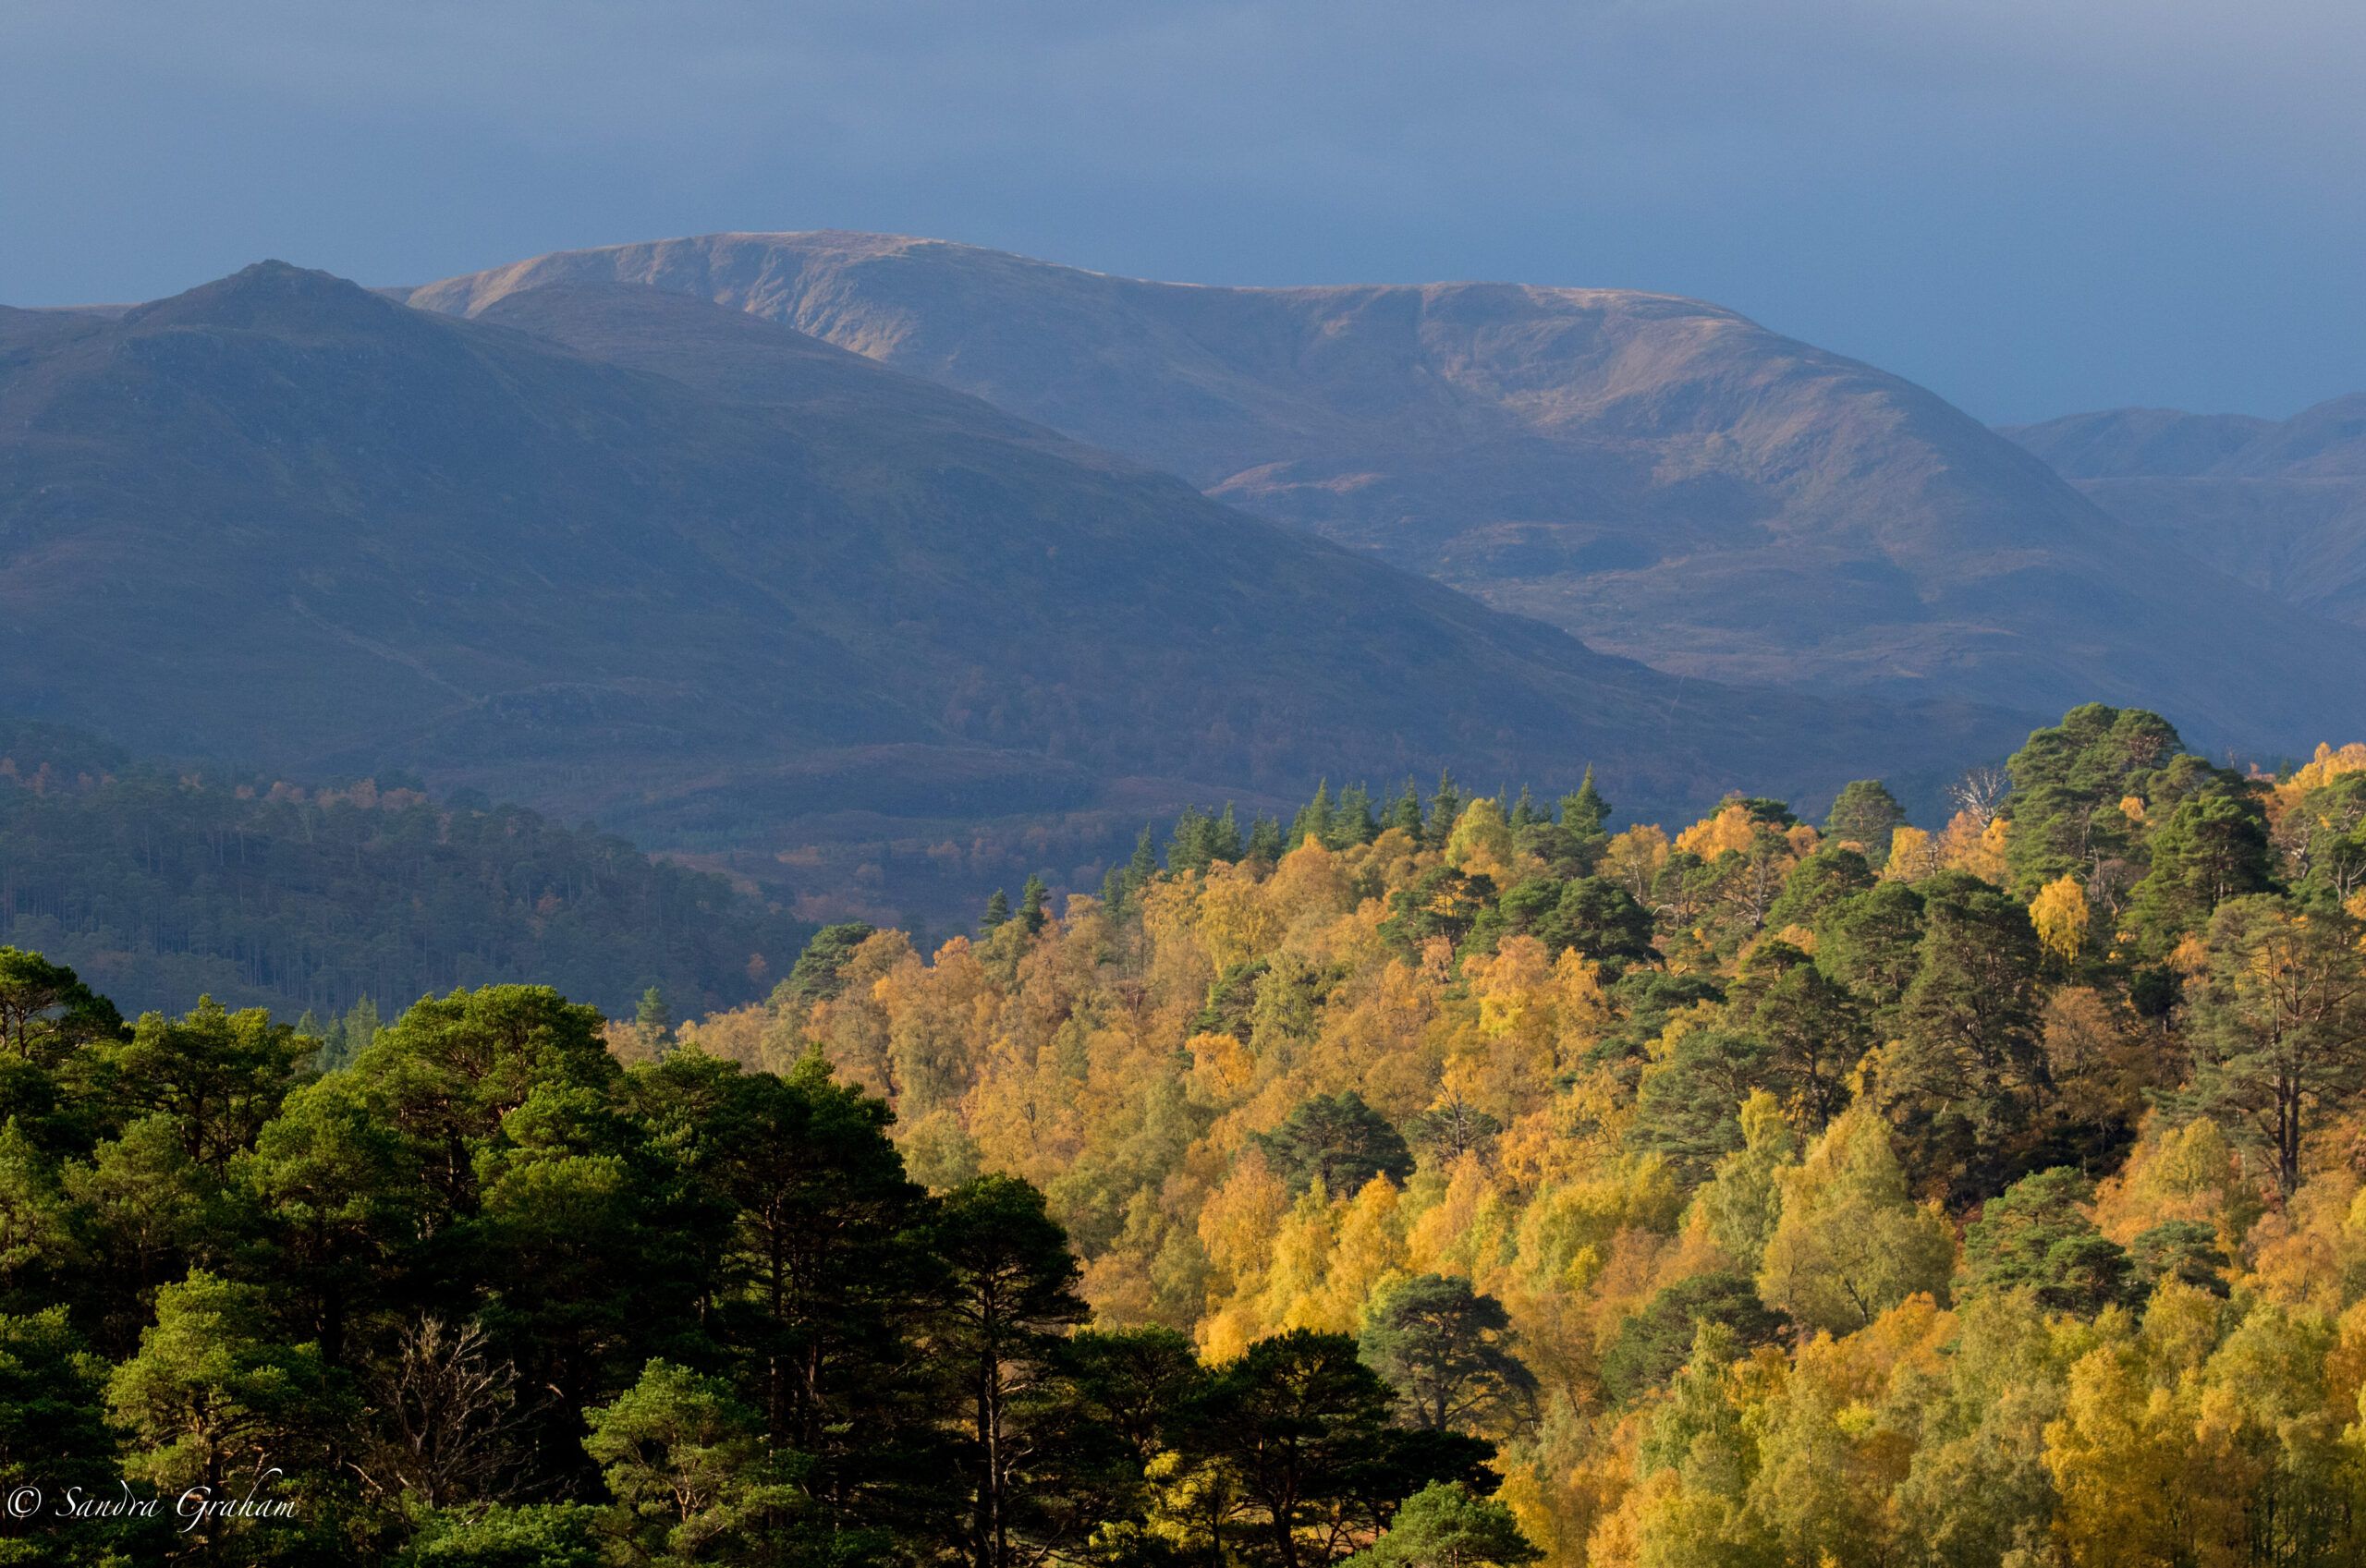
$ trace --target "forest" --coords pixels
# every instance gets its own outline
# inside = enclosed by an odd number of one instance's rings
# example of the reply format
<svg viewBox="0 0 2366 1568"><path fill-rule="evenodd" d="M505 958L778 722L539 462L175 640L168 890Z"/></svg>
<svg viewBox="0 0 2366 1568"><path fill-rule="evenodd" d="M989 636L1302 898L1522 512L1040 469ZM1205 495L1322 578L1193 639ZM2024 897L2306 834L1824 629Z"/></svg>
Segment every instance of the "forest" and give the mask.
<svg viewBox="0 0 2366 1568"><path fill-rule="evenodd" d="M620 1012L653 984L683 1011L725 1006L765 995L814 928L784 917L719 877L649 857L625 840L468 794L433 800L417 781L390 776L321 784L138 760L116 748L63 726L0 721L0 941L66 962L127 1008L176 1008L204 993L225 1003L339 1015L364 1003L390 1010L427 993L519 979L550 984L588 1003Z"/></svg>
<svg viewBox="0 0 2366 1568"><path fill-rule="evenodd" d="M339 1050L257 1009L122 1016L67 968L25 951L0 954L0 1496L37 1487L43 1506L0 1523L9 1561L463 1564L924 1563L1404 1568L2352 1563L2366 1550L2366 745L2265 775L2194 756L2158 715L2088 705L1960 786L1944 826L1913 826L1878 781L1850 784L1816 824L1774 799L1737 796L1678 832L1615 820L1592 784L1556 802L1323 786L1289 824L1194 809L1057 912L1039 883L927 954L897 930L825 927L761 1003L619 1026L549 988L499 984L428 999ZM53 1516L67 1495L165 1500L160 1514ZM185 1497L266 1501L174 1518Z"/></svg>

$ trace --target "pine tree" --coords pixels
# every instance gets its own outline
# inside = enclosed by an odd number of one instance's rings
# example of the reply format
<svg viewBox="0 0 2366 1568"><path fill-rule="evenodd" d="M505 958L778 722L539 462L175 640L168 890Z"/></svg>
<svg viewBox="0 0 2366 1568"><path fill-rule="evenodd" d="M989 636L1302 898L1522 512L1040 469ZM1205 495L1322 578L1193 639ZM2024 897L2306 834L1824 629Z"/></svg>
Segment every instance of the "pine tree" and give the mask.
<svg viewBox="0 0 2366 1568"><path fill-rule="evenodd" d="M1130 896L1155 876L1159 869L1153 827L1146 822L1139 835L1136 845L1124 872L1124 886L1127 895Z"/></svg>
<svg viewBox="0 0 2366 1568"><path fill-rule="evenodd" d="M1319 844L1326 842L1331 831L1333 808L1326 779L1320 782L1313 799L1297 813L1288 834L1287 846L1293 849L1311 840Z"/></svg>
<svg viewBox="0 0 2366 1568"><path fill-rule="evenodd" d="M1245 858L1261 861L1269 866L1278 860L1284 851L1284 837L1278 819L1261 814L1253 821L1245 849Z"/></svg>
<svg viewBox="0 0 2366 1568"><path fill-rule="evenodd" d="M1524 784L1508 819L1508 824L1515 832L1531 825L1543 819L1537 808L1528 786Z"/></svg>
<svg viewBox="0 0 2366 1568"><path fill-rule="evenodd" d="M1170 840L1166 858L1168 869L1179 873L1204 870L1210 863L1212 823L1197 807L1186 806L1178 815Z"/></svg>
<svg viewBox="0 0 2366 1568"><path fill-rule="evenodd" d="M1402 829L1418 840L1422 833L1422 808L1415 782L1409 775L1401 792L1389 808L1384 824L1388 829Z"/></svg>
<svg viewBox="0 0 2366 1568"><path fill-rule="evenodd" d="M981 935L990 935L1011 919L1011 906L1005 890L997 887L991 895L980 922Z"/></svg>
<svg viewBox="0 0 2366 1568"><path fill-rule="evenodd" d="M1211 828L1209 844L1212 859L1237 863L1243 856L1243 841L1233 803L1227 801L1221 816Z"/></svg>
<svg viewBox="0 0 2366 1568"><path fill-rule="evenodd" d="M1360 784L1343 792L1334 810L1329 833L1324 841L1328 847L1342 849L1369 843L1378 836L1379 825L1368 790Z"/></svg>
<svg viewBox="0 0 2366 1568"><path fill-rule="evenodd" d="M1049 891L1040 876L1031 874L1023 887L1018 917L1024 930L1031 936L1038 933L1044 928L1047 918L1045 907Z"/></svg>
<svg viewBox="0 0 2366 1568"><path fill-rule="evenodd" d="M674 1042L674 1027L669 1007L659 986L652 984L645 990L639 1002L636 1016L636 1029L643 1044L653 1056L662 1058Z"/></svg>
<svg viewBox="0 0 2366 1568"><path fill-rule="evenodd" d="M1560 821L1562 826L1580 834L1589 836L1604 834L1611 807L1596 788L1593 768L1589 764L1578 792L1563 797L1560 803Z"/></svg>
<svg viewBox="0 0 2366 1568"><path fill-rule="evenodd" d="M1430 815L1424 834L1425 842L1433 847L1444 846L1462 811L1464 801L1449 772L1442 771L1431 805Z"/></svg>

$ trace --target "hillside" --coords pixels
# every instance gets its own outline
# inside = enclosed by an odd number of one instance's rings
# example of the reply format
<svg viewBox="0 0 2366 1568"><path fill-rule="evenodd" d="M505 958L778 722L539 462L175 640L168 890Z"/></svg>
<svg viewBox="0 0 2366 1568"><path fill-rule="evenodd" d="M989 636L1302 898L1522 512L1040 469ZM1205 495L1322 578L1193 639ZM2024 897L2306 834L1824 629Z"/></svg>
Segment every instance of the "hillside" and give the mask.
<svg viewBox="0 0 2366 1568"><path fill-rule="evenodd" d="M2349 628L2298 623L2269 595L2216 575L2108 517L2029 456L1922 389L1697 301L1634 292L1488 285L1250 289L1143 283L933 240L826 232L722 235L546 256L412 290L414 305L479 314L517 291L568 280L654 284L776 320L1186 478L1211 493L1567 628L1594 647L1684 675L1888 694L1944 694L2048 711L2095 695L2177 708L2205 741L2284 750L2358 723L2361 699L2339 673L2366 659L2366 641Z"/></svg>
<svg viewBox="0 0 2366 1568"><path fill-rule="evenodd" d="M2003 432L2054 466L2098 504L2140 530L2311 614L2366 627L2366 393L2327 401L2285 421L2151 409L2119 409L2071 416Z"/></svg>
<svg viewBox="0 0 2366 1568"><path fill-rule="evenodd" d="M612 326L602 351L705 377L703 389L505 327L412 310L327 275L270 262L113 320L79 317L0 358L0 671L20 711L86 726L144 753L235 756L290 772L416 768L431 781L627 828L646 844L737 851L742 869L842 900L896 873L870 850L815 869L815 842L858 840L921 866L950 866L966 909L982 874L1088 872L1148 815L1182 800L1300 793L1319 772L1385 782L1456 761L1486 776L1565 787L1590 762L1639 807L1703 802L1753 774L1812 799L1883 756L1925 782L2007 748L2025 724L1961 707L1906 711L1744 693L1655 674L1389 567L1210 502L1187 488L775 326L702 308L703 330L761 344L739 359L672 352ZM1081 817L1066 838L1016 842L1017 866L978 867L963 849L981 821L1040 822ZM547 332L585 305L512 306Z"/></svg>
<svg viewBox="0 0 2366 1568"><path fill-rule="evenodd" d="M399 776L324 784L145 762L69 729L0 722L0 945L40 950L74 967L128 1011L179 1008L204 993L225 1004L337 1015L368 998L387 1010L461 986L528 979L558 984L612 1016L629 1016L643 989L656 984L679 1010L762 998L788 968L811 930L714 875L652 860L624 840L479 799L434 800Z"/></svg>
<svg viewBox="0 0 2366 1568"><path fill-rule="evenodd" d="M1410 795L1371 811L1319 795L1282 838L1185 820L1104 890L935 945L857 925L823 931L764 1002L690 1021L663 1052L545 986L497 986L420 1001L322 1073L316 1039L259 1011L118 1018L73 971L0 954L9 1244L0 1267L6 1412L42 1431L5 1463L99 1498L171 1499L214 1465L288 1507L177 1520L135 1509L18 1525L24 1560L586 1568L595 1563L1139 1568L2326 1568L2366 1561L2366 746L2345 746L2272 783L2212 767L2158 714L2089 705L2034 735L2006 764L2010 796L1925 833L1865 788L1816 826L1770 798L1733 798L1700 820L1606 831L1597 791L1549 803Z"/></svg>

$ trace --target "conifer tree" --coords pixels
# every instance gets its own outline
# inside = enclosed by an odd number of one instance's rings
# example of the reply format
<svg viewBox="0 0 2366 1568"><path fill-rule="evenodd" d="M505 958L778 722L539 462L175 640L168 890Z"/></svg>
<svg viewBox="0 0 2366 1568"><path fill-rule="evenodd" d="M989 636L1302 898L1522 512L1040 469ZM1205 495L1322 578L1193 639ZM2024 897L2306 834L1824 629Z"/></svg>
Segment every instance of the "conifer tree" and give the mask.
<svg viewBox="0 0 2366 1568"><path fill-rule="evenodd" d="M1463 798L1449 772L1442 771L1437 785L1433 793L1424 835L1425 842L1433 847L1444 847L1463 808Z"/></svg>
<svg viewBox="0 0 2366 1568"><path fill-rule="evenodd" d="M1218 861L1236 862L1242 858L1244 845L1233 803L1227 801L1222 813L1210 829L1209 846L1212 858Z"/></svg>
<svg viewBox="0 0 2366 1568"><path fill-rule="evenodd" d="M997 887L990 896L980 922L981 935L990 935L1011 919L1011 907L1006 890Z"/></svg>
<svg viewBox="0 0 2366 1568"><path fill-rule="evenodd" d="M1047 922L1046 906L1049 890L1039 875L1031 874L1024 885L1018 917L1025 931L1031 936L1040 933Z"/></svg>
<svg viewBox="0 0 2366 1568"><path fill-rule="evenodd" d="M1332 831L1333 805L1326 779L1320 782L1315 796L1295 817L1288 835L1287 847L1294 848L1311 840L1318 844L1326 843Z"/></svg>
<svg viewBox="0 0 2366 1568"><path fill-rule="evenodd" d="M1417 840L1421 836L1423 822L1422 807L1415 781L1409 775L1402 789L1390 805L1383 825L1386 828L1405 831Z"/></svg>
<svg viewBox="0 0 2366 1568"><path fill-rule="evenodd" d="M1133 858L1127 862L1127 896L1132 896L1159 873L1159 847L1148 823L1142 823L1142 835L1133 842Z"/></svg>

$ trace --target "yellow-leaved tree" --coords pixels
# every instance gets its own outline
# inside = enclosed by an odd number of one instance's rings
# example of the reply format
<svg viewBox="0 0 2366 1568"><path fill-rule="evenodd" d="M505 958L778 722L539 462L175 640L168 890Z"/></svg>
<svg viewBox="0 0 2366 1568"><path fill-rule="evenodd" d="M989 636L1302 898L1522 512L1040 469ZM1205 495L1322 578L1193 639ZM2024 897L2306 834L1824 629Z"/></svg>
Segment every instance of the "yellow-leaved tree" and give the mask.
<svg viewBox="0 0 2366 1568"><path fill-rule="evenodd" d="M2042 948L2067 969L2075 963L2085 944L2091 918L2089 905L2082 886L2074 876L2066 875L2045 884L2030 903L2030 917Z"/></svg>

